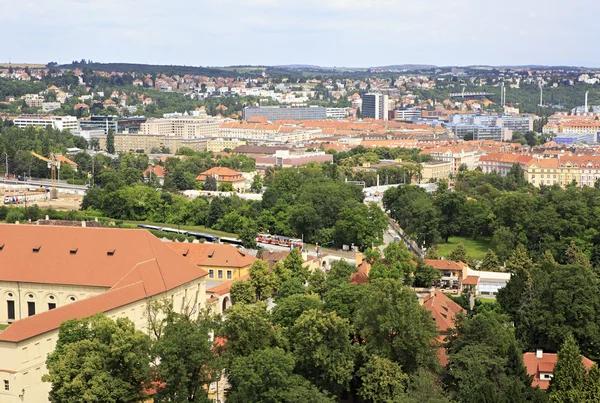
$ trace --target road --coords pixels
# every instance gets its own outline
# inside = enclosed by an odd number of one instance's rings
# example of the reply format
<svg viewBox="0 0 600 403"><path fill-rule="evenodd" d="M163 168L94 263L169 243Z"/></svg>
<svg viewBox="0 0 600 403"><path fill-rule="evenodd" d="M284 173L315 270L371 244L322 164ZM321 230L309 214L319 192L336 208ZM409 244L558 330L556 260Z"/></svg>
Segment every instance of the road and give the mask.
<svg viewBox="0 0 600 403"><path fill-rule="evenodd" d="M12 179L6 179L2 178L0 181L0 186L12 188L22 188L24 189L32 187L37 187L52 188L52 181L47 179L33 179L26 181L20 181ZM60 193L67 193L71 194L84 195L87 190L87 186L81 185L72 185L68 184L64 181L60 181L55 185Z"/></svg>

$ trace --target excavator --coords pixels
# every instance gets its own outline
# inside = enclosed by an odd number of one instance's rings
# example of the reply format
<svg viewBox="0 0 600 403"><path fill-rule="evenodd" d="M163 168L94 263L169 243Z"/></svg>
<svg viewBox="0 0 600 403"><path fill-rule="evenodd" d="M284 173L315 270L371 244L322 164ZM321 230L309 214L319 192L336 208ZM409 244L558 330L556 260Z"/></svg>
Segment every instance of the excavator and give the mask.
<svg viewBox="0 0 600 403"><path fill-rule="evenodd" d="M60 162L57 158L53 151L50 155L50 158L45 157L31 150L31 154L37 158L42 160L46 162L48 167L51 171L51 176L52 186L50 192L50 198L54 200L58 198L57 181L57 174L59 175L60 166Z"/></svg>

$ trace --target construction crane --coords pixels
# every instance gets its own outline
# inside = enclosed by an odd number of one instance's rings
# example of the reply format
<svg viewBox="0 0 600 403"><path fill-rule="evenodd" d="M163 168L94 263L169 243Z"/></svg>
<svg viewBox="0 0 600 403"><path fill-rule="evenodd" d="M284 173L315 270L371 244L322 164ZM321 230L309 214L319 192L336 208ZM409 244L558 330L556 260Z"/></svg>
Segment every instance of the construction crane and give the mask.
<svg viewBox="0 0 600 403"><path fill-rule="evenodd" d="M50 154L50 158L45 157L31 150L31 154L37 158L42 160L46 162L48 167L51 171L51 175L52 187L50 193L50 199L58 199L57 180L57 174L59 177L60 165L60 161L57 159L55 154L53 153Z"/></svg>

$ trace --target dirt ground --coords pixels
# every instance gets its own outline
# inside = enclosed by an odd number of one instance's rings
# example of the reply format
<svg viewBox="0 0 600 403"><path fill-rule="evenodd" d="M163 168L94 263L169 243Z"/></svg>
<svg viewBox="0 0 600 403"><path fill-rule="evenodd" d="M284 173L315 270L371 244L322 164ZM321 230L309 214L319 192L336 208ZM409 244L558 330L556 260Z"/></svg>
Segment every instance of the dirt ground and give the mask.
<svg viewBox="0 0 600 403"><path fill-rule="evenodd" d="M29 205L37 204L41 209L51 208L55 210L79 210L83 196L75 195L63 194L59 193L59 198L54 200L42 201L36 201L32 203L29 203ZM19 204L20 208L24 206L23 204ZM6 195L10 195L7 192ZM0 205L2 202L0 200ZM0 190L0 194L2 193Z"/></svg>

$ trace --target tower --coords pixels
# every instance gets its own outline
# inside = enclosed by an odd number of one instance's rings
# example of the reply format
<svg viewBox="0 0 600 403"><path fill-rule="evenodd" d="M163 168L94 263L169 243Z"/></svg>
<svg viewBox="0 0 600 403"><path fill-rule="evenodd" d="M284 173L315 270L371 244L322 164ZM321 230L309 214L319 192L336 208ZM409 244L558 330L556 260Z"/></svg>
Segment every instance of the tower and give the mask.
<svg viewBox="0 0 600 403"><path fill-rule="evenodd" d="M584 109L584 113L588 112L589 108L588 110L588 95L589 91L586 91L585 96Z"/></svg>

